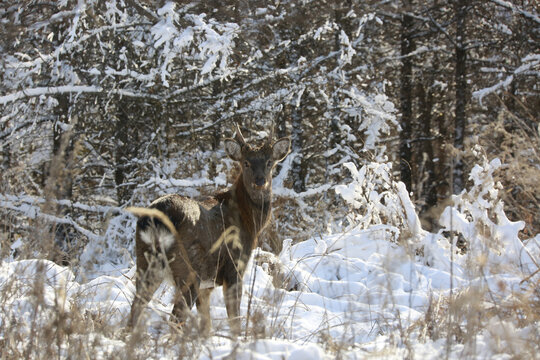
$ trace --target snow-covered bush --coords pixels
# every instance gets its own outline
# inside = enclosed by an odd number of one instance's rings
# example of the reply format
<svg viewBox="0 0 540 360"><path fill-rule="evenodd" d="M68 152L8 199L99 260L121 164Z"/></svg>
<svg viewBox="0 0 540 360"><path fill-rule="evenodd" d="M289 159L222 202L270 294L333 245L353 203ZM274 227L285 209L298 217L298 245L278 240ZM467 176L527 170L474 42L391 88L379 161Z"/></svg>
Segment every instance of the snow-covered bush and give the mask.
<svg viewBox="0 0 540 360"><path fill-rule="evenodd" d="M405 235L406 239L418 235L422 229L413 204L403 183L393 179L391 164L372 162L362 166L359 171L353 163L349 162L344 164L352 176L352 180L349 184L336 186L335 191L350 205L350 211L347 216L350 225L364 229L374 226L379 226L391 240L396 241Z"/></svg>
<svg viewBox="0 0 540 360"><path fill-rule="evenodd" d="M396 181L392 178L390 164L372 163L364 165L359 171L353 163L344 164L353 177L349 184L336 186L335 191L346 201L350 208L347 217L349 229L353 228L379 230L384 238L410 245L422 254L425 263L450 269L452 259L463 267L475 272L498 272L501 266L514 269L512 271L522 274L531 274L538 270L538 246L533 246L538 240L530 239L527 246L520 240L519 233L524 227L524 221L513 222L509 220L504 211L504 204L500 197L501 185L495 181L493 175L496 170L504 170L504 166L498 158L488 161L479 145L473 150L480 162L472 168L469 176L470 188L452 197L453 205L444 210L439 220L442 227L437 233L429 233L422 228L415 208L403 183ZM457 233L465 242L465 255L460 255L456 246L457 236L448 238Z"/></svg>
<svg viewBox="0 0 540 360"><path fill-rule="evenodd" d="M524 273L532 273L538 269L535 259L528 251L520 239L519 232L523 229L525 224L523 221L513 222L508 219L504 211L504 204L501 198L502 185L494 180L494 172L499 170L504 171L504 166L498 158L489 161L479 145L472 150L481 162L472 168L469 177L471 184L470 188L452 197L454 205L446 208L441 216L440 221L444 231L459 233L465 239L469 257L479 265L490 271L489 267L496 266L514 266Z"/></svg>

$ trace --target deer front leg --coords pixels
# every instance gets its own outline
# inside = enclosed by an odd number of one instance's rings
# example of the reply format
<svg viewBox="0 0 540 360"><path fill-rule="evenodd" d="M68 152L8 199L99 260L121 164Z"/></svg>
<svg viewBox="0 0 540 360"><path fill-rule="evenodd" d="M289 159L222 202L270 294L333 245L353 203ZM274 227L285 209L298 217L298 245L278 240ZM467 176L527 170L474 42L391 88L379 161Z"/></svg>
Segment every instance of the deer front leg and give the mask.
<svg viewBox="0 0 540 360"><path fill-rule="evenodd" d="M223 293L230 326L231 332L234 336L240 335L241 326L240 311L240 307L242 292L242 282L235 279L231 279L228 281L224 279L223 286Z"/></svg>

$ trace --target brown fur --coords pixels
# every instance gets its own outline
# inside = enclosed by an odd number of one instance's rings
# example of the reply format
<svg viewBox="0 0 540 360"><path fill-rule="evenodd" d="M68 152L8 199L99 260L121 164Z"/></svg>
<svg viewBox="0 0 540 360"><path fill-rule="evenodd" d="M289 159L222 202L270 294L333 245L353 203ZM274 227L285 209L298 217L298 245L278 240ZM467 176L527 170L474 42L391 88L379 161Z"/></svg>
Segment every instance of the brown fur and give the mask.
<svg viewBox="0 0 540 360"><path fill-rule="evenodd" d="M252 251L256 246L258 236L269 222L271 210L271 190L272 170L276 162L283 160L289 151L290 139L284 138L259 148L251 148L245 141L237 128L237 140L226 139L226 150L229 156L241 164L242 171L233 185L228 190L202 202L177 195L167 195L158 199L151 204L149 209L133 208L127 209L138 216L136 235L137 275L136 288L137 293L133 302L128 326L135 326L142 310L162 281L162 270L170 271L176 286L173 313L175 320L182 323L194 303L201 314L201 324L205 332L209 330L209 295L215 286L223 285L224 297L232 332L237 335L240 330L239 310L242 292L242 280Z"/></svg>

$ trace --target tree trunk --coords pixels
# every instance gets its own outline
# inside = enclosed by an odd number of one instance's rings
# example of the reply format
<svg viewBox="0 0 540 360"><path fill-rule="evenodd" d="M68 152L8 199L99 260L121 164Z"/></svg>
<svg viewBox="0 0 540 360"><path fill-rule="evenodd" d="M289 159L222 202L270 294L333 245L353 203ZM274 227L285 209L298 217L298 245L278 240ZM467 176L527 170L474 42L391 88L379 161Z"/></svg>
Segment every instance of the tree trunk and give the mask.
<svg viewBox="0 0 540 360"><path fill-rule="evenodd" d="M411 172L412 156L411 143L413 118L412 109L413 93L412 95L413 85L413 75L412 60L409 54L415 50L415 44L412 36L413 18L407 14L403 14L401 24L401 52L402 60L400 90L401 123L400 146L400 168L401 180L410 192L412 189L412 179ZM408 9L409 5L404 7Z"/></svg>
<svg viewBox="0 0 540 360"><path fill-rule="evenodd" d="M74 148L74 133L75 121L69 117L70 105L68 95L57 95L58 105L55 110L55 120L53 124L53 150L52 158L44 175L45 191L46 196L48 200L44 206L44 211L61 218L70 210L64 206L57 203L56 200L71 200L73 196L73 174L74 156L73 152ZM56 223L50 228L51 234L55 242L51 244L47 258L60 264L67 265L72 259L77 245L74 242L76 232L71 225ZM66 125L72 126L66 130Z"/></svg>
<svg viewBox="0 0 540 360"><path fill-rule="evenodd" d="M220 149L220 144L222 136L222 126L219 125L215 125L212 132L212 151L216 151ZM215 97L219 97L222 92L224 87L222 82L220 81L215 81L212 87L212 95Z"/></svg>
<svg viewBox="0 0 540 360"><path fill-rule="evenodd" d="M73 129L65 131L65 125L69 125L74 126L74 124L69 124L69 101L66 95L59 95L57 98L59 104L56 110L56 120L53 125L53 159L49 167L49 177L53 178L45 181L50 181L55 184L49 187L54 194L50 194L56 199L71 199L73 191L73 180L70 166L72 154L74 146L73 139Z"/></svg>
<svg viewBox="0 0 540 360"><path fill-rule="evenodd" d="M291 173L293 181L293 189L298 193L306 191L305 184L305 169L303 155L303 142L302 111L301 106L298 107L292 107L291 110L292 138L292 155L295 156L292 162Z"/></svg>
<svg viewBox="0 0 540 360"><path fill-rule="evenodd" d="M422 143L421 149L423 157L422 163L423 167L422 173L420 176L424 185L422 191L421 195L424 200L425 208L429 208L433 206L437 203L436 182L435 169L433 160L435 156L433 147L431 114L433 106L433 94L431 89L432 81L429 81L418 85L418 93L420 113L420 119Z"/></svg>
<svg viewBox="0 0 540 360"><path fill-rule="evenodd" d="M0 165L0 169L4 172L5 172L10 168L11 162L11 147L9 142L8 141L4 141L2 145L1 152L2 160Z"/></svg>
<svg viewBox="0 0 540 360"><path fill-rule="evenodd" d="M120 102L117 111L115 134L114 138L117 144L115 154L114 174L116 187L117 199L119 205L123 204L131 197L133 186L126 184L127 177L125 173L129 173L130 167L128 163L132 155L130 150L133 148L133 144L129 142L134 140L129 137L129 131L134 124L130 124L130 120L127 112L130 105L124 102Z"/></svg>
<svg viewBox="0 0 540 360"><path fill-rule="evenodd" d="M460 155L456 158L453 171L453 187L454 193L460 193L464 187L464 168L463 159L464 141L466 129L466 109L468 97L467 78L467 54L465 46L467 4L467 0L455 0L454 5L454 10L456 18L455 56L455 99L456 103L455 108L454 131L454 146Z"/></svg>

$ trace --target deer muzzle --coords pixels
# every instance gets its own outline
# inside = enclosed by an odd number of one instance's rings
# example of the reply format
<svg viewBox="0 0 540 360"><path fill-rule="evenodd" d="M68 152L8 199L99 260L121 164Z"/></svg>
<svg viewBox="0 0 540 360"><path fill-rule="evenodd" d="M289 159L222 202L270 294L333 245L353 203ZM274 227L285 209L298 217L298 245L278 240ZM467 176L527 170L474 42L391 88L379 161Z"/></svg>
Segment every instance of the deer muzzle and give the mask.
<svg viewBox="0 0 540 360"><path fill-rule="evenodd" d="M268 184L268 181L263 177L259 178L256 178L254 182L254 188L259 190L267 188Z"/></svg>

